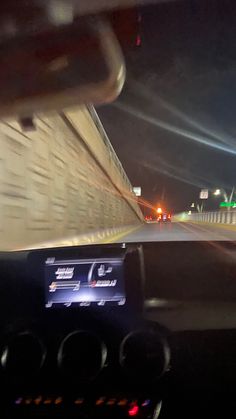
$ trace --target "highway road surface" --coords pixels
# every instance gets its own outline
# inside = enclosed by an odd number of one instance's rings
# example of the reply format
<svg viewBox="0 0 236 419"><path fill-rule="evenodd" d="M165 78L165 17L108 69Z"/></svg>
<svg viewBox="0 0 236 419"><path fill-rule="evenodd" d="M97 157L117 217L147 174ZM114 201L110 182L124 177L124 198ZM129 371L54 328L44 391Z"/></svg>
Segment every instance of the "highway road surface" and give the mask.
<svg viewBox="0 0 236 419"><path fill-rule="evenodd" d="M121 237L117 242L132 242L155 241L178 241L201 240L213 241L216 240L236 240L236 226L227 225L203 224L197 224L189 222L172 222L168 223L148 223Z"/></svg>
<svg viewBox="0 0 236 419"><path fill-rule="evenodd" d="M236 300L235 263L235 254L231 260L231 256L229 265L222 246L214 246L215 241L236 240L236 225L230 225L200 224L188 222L172 222L168 223L152 223L146 224L121 237L117 242L162 242L164 246L150 247L150 252L145 252L146 273L148 279L146 285L146 297L150 299L168 300L189 301L210 301L213 303L211 316L213 317L215 308L214 301L227 301ZM193 246L188 245L190 241L204 241L204 246L200 245L196 242ZM194 314L197 323L199 319L199 307L197 307ZM170 243L176 242L187 242L183 245L179 243L176 247ZM201 315L203 324L206 311L203 310ZM187 311L185 311L186 318L188 316ZM158 248L158 252L154 251ZM217 265L217 273L215 270ZM167 245L163 242L166 241Z"/></svg>

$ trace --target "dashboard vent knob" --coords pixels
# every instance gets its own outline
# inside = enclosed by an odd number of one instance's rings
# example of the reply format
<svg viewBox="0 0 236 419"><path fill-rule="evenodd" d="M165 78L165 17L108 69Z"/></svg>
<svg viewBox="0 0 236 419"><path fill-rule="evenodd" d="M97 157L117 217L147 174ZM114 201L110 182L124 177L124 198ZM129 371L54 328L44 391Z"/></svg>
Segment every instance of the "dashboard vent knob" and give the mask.
<svg viewBox="0 0 236 419"><path fill-rule="evenodd" d="M46 354L46 350L43 344L39 338L33 334L29 332L22 332L12 337L2 350L1 357L1 365L4 370L9 373L16 376L22 376L33 375L39 371L43 365L45 360Z"/></svg>
<svg viewBox="0 0 236 419"><path fill-rule="evenodd" d="M120 348L120 364L128 374L135 378L142 377L142 378L155 379L160 378L168 369L170 361L170 350L167 342L159 333L150 331L134 331L127 335L122 342Z"/></svg>
<svg viewBox="0 0 236 419"><path fill-rule="evenodd" d="M95 378L105 365L107 354L107 348L97 335L87 331L79 330L67 335L62 342L59 349L57 358L59 367L66 375L73 376L82 381L87 381Z"/></svg>

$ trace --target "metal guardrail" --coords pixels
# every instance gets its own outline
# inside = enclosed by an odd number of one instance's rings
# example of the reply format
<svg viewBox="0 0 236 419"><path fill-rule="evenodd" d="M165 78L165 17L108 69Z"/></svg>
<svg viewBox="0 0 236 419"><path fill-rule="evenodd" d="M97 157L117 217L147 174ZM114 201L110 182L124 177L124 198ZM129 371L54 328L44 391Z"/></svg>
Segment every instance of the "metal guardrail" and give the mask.
<svg viewBox="0 0 236 419"><path fill-rule="evenodd" d="M99 132L104 143L108 149L110 156L115 164L121 175L127 187L130 191L131 192L133 192L133 188L120 161L109 139L97 113L92 105L88 106L87 107L88 111L90 114L96 127Z"/></svg>
<svg viewBox="0 0 236 419"><path fill-rule="evenodd" d="M198 213L192 213L191 215L187 216L187 220L192 221L196 221L210 223L234 224L236 224L236 210L229 210L227 211L214 211Z"/></svg>

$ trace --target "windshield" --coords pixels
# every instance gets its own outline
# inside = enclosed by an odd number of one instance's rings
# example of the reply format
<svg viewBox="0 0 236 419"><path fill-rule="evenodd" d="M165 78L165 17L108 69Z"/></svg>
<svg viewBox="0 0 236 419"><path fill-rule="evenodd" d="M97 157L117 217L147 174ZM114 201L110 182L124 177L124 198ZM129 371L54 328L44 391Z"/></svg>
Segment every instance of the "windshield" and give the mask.
<svg viewBox="0 0 236 419"><path fill-rule="evenodd" d="M0 123L1 158L0 245L2 250L50 246L137 241L236 240L236 190L235 170L236 154L235 129L236 57L236 5L234 1L201 1L197 2L173 1L137 8L134 42L123 50L126 66L126 82L120 96L114 102L94 108L91 104L67 109L62 112L53 111L34 114L29 126L22 126L18 118L3 119Z"/></svg>

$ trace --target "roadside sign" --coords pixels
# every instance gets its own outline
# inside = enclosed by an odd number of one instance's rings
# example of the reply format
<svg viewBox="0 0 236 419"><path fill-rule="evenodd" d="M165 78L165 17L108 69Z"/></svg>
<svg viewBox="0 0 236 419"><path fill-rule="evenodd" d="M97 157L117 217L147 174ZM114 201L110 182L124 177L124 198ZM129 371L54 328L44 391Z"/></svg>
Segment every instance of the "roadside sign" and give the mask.
<svg viewBox="0 0 236 419"><path fill-rule="evenodd" d="M199 196L201 200L202 199L208 199L208 194L209 196L208 189L202 189Z"/></svg>
<svg viewBox="0 0 236 419"><path fill-rule="evenodd" d="M136 196L141 196L141 187L133 187L133 191Z"/></svg>
<svg viewBox="0 0 236 419"><path fill-rule="evenodd" d="M235 208L236 206L236 202L234 201L230 201L232 202L221 202L220 205L221 209L223 206L223 208L227 208L231 207Z"/></svg>

